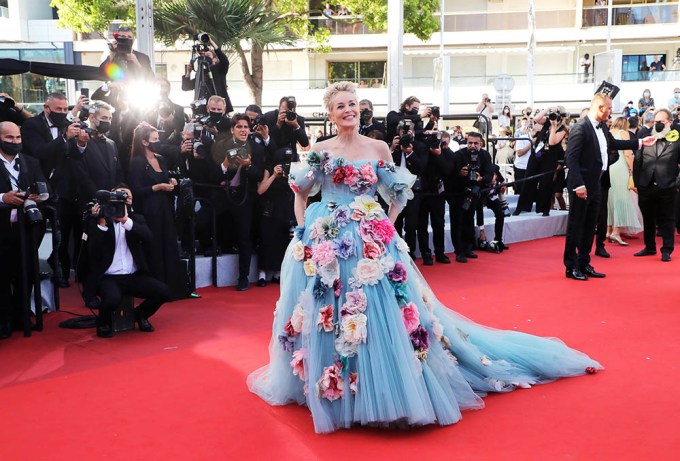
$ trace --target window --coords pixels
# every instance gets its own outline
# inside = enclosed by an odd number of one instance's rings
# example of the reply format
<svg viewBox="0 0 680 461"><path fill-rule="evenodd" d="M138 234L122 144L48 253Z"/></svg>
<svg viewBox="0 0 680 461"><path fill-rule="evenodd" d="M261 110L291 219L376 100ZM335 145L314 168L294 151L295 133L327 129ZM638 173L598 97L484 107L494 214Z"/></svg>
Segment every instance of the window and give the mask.
<svg viewBox="0 0 680 461"><path fill-rule="evenodd" d="M624 55L622 61L622 79L626 81L655 80L655 72L664 70L666 66L666 54L651 55Z"/></svg>
<svg viewBox="0 0 680 461"><path fill-rule="evenodd" d="M17 102L41 105L48 94L54 92L66 93L66 80L61 78L47 77L31 73L26 73L22 74L4 76L0 77L0 92L4 92L10 94ZM31 61L63 63L64 59L63 54L63 50L0 50L0 58L10 58Z"/></svg>
<svg viewBox="0 0 680 461"><path fill-rule="evenodd" d="M386 61L368 61L364 62L328 62L328 79L331 83L339 81L351 81L356 83L361 87L384 87L386 82L386 73L387 65Z"/></svg>
<svg viewBox="0 0 680 461"><path fill-rule="evenodd" d="M0 0L0 18L9 18L8 0Z"/></svg>

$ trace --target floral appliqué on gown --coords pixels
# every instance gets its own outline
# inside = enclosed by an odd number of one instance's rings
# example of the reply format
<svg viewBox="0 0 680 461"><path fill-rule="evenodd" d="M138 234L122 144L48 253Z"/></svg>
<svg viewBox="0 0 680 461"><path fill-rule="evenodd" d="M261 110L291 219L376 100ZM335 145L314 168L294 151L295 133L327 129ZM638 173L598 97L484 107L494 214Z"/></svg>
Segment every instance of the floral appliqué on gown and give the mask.
<svg viewBox="0 0 680 461"><path fill-rule="evenodd" d="M602 368L600 364L556 339L494 329L480 325L441 305L409 256L409 251L375 197L378 192L386 202L403 208L413 195L410 188L416 178L407 170L381 160L351 161L322 152L309 152L306 161L292 165L288 183L294 191L315 194L320 190L322 199L306 208L304 227L299 228L287 251L282 268L280 297L275 309L269 363L248 376L248 388L273 406L294 403L307 405L313 416L315 431L323 433L358 425L383 426L416 426L435 423L445 425L459 422L462 410L483 408L482 396L489 392L505 392L562 377L579 375Z"/></svg>

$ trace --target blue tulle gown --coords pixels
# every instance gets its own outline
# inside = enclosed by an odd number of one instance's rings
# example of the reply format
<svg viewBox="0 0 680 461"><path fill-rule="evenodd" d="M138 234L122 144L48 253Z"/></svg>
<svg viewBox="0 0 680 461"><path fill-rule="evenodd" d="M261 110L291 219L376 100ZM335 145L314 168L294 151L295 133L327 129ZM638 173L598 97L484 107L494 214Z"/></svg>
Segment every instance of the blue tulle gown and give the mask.
<svg viewBox="0 0 680 461"><path fill-rule="evenodd" d="M249 389L272 405L305 404L311 411L316 432L325 433L357 425L397 427L455 423L461 419L461 410L483 408L482 396L489 392L505 392L562 377L579 375L602 368L598 362L554 339L483 327L447 308L439 302L409 256L409 248L399 236L376 199L376 191L388 202L403 207L412 195L410 188L416 177L386 161L349 161L324 153L309 152L306 162L293 164L290 174L291 189L315 194L320 188L323 200L307 207L304 228L299 228L287 250L282 269L280 298L275 308L269 363L248 376Z"/></svg>

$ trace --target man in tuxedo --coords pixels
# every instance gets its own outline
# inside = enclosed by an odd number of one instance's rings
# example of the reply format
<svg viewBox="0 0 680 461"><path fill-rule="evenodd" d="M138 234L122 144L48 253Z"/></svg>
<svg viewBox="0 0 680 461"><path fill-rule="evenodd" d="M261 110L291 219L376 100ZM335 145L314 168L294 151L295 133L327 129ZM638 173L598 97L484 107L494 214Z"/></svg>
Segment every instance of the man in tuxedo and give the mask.
<svg viewBox="0 0 680 461"><path fill-rule="evenodd" d="M113 108L109 105L100 101L92 101L88 123L89 130L81 130L76 142L72 142L71 153L81 202L86 203L93 198L98 190L111 190L123 180L123 173L116 144L105 135L110 131Z"/></svg>
<svg viewBox="0 0 680 461"><path fill-rule="evenodd" d="M61 274L57 279L58 286L65 288L69 286L68 281L74 258L69 252L70 241L73 240L74 255L77 255L82 231L81 223L82 215L77 203L77 189L69 154L69 142L80 135L79 123L68 123L68 100L62 93L51 93L45 100L43 112L25 121L21 128L23 144L23 152L39 160L44 176L48 179L56 204L62 240L58 252ZM81 96L73 111L79 112L85 100Z"/></svg>
<svg viewBox="0 0 680 461"><path fill-rule="evenodd" d="M212 50L208 50L199 52L199 57L196 63L202 65L201 59L206 59L209 67L209 73L203 76L205 81L204 88L201 88L198 95L198 99L205 98L215 95L222 97L225 101L226 113L230 113L234 110L228 94L226 80L229 68L229 59L211 38L210 43ZM195 89L195 78L191 79L192 64L186 66L185 74L182 78L182 85L181 87L183 91L190 91Z"/></svg>
<svg viewBox="0 0 680 461"><path fill-rule="evenodd" d="M269 128L269 133L278 149L292 149L294 158L297 159L297 143L304 147L309 146L309 140L306 134L304 118L296 113L296 102L294 97L282 97L280 101L278 110L271 111L264 114L265 119Z"/></svg>
<svg viewBox="0 0 680 461"><path fill-rule="evenodd" d="M655 139L651 137L640 140L615 140L604 123L611 115L612 101L608 95L596 94L592 100L590 110L587 116L574 126L570 134L564 162L569 169L567 184L570 196L570 204L564 253L563 257L567 278L584 281L590 277L603 278L605 274L597 272L590 263L590 252L593 244L596 222L602 198L600 180L603 173L609 165L618 159L618 150L637 150L643 145L653 145Z"/></svg>
<svg viewBox="0 0 680 461"><path fill-rule="evenodd" d="M98 337L109 338L113 336L112 319L113 311L118 308L124 295L144 299L135 310L135 320L142 332L153 332L154 328L148 320L161 306L170 299L170 290L163 282L149 275L147 263L144 256L143 245L151 241L153 237L142 215L134 214L132 210L132 193L126 186L122 185L113 190L127 193L127 198L124 216L113 218L100 216L100 204L95 204L86 223L87 242L85 246L89 269L85 283L85 293L96 293L100 300L96 331Z"/></svg>
<svg viewBox="0 0 680 461"><path fill-rule="evenodd" d="M136 50L132 50L135 38L132 29L128 27L121 27L114 34L115 41L110 44L110 54L99 66L105 73L108 66L112 64L118 65L124 70L126 80L132 78L137 78L150 79L154 78L154 72L151 67L149 56Z"/></svg>
<svg viewBox="0 0 680 461"><path fill-rule="evenodd" d="M28 277L30 261L21 261L21 242L20 233L27 230L20 228L20 215L26 199L39 203L41 198L37 195L26 196L26 191L34 182L46 182L38 161L31 157L22 155L22 139L19 127L11 121L0 122L0 261L0 330L0 339L8 338L14 328L20 326L22 304L28 303L28 298L22 300L20 291L22 277Z"/></svg>
<svg viewBox="0 0 680 461"><path fill-rule="evenodd" d="M389 143L386 131L385 124L374 118L373 111L373 105L371 101L367 99L364 99L359 102L360 116L360 126L359 130L361 135L367 136L376 130L382 134L382 139Z"/></svg>
<svg viewBox="0 0 680 461"><path fill-rule="evenodd" d="M639 194L639 204L643 219L645 247L634 256L656 255L656 245L655 236L657 229L663 241L661 249L661 260L667 262L671 260L671 254L674 248L675 201L677 193L680 157L680 143L677 130L671 131L672 119L671 112L666 109L658 109L654 115L654 125L652 129L652 136L658 140L655 145L646 147L635 153L633 165L633 178Z"/></svg>

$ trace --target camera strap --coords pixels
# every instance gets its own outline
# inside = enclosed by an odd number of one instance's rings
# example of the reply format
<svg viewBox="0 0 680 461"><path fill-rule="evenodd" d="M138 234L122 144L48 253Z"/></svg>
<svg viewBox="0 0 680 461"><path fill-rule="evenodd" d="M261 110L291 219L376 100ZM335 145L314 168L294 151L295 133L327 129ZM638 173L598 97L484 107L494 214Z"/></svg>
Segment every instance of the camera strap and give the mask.
<svg viewBox="0 0 680 461"><path fill-rule="evenodd" d="M5 162L2 162L2 171L6 176L13 190L20 190L18 177L16 179L8 170ZM15 170L19 164L19 158L18 155L15 159ZM20 175L21 173L20 166L18 170Z"/></svg>

